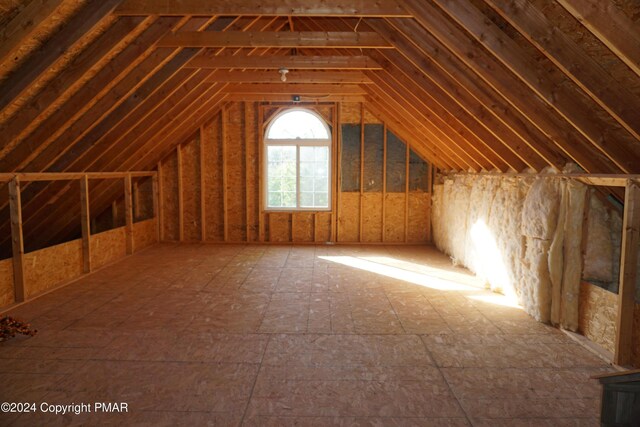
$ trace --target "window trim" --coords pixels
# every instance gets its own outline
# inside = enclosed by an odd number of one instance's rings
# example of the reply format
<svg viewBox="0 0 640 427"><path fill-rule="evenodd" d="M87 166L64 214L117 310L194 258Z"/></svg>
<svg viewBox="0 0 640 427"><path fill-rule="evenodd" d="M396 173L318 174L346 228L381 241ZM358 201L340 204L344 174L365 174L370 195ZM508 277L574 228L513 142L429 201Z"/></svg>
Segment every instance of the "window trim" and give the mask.
<svg viewBox="0 0 640 427"><path fill-rule="evenodd" d="M263 172L262 180L263 204L262 208L263 212L274 213L313 212L332 212L333 185L332 178L333 159L332 155L333 147L333 136L329 125L324 118L314 111L309 109L297 107L293 107L284 110L278 113L271 118L268 125L265 130L262 144L263 158L261 159ZM268 207L268 146L296 146L296 207ZM328 202L326 208L312 207L300 207L300 146L316 146L328 148L327 169L327 175L328 187L327 192ZM327 139L269 139L268 136L272 126L280 117L294 111L303 111L316 117L322 124L325 127L328 137Z"/></svg>

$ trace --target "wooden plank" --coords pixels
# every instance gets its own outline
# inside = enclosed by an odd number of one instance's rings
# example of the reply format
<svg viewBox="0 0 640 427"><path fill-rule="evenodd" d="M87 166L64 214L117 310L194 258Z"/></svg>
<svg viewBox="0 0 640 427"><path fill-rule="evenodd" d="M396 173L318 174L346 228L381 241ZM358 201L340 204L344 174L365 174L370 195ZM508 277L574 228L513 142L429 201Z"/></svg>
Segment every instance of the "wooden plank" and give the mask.
<svg viewBox="0 0 640 427"><path fill-rule="evenodd" d="M35 0L30 2L12 19L0 30L0 63L2 63L21 46L24 40L31 35L42 22L53 13L58 6L64 2L61 0Z"/></svg>
<svg viewBox="0 0 640 427"><path fill-rule="evenodd" d="M365 102L367 101L366 96L362 94L352 95L319 94L315 95L308 94L304 95L290 93L288 94L269 94L265 93L259 94L239 94L229 93L226 98L227 101L234 102L272 102L285 103L290 106L297 105L303 103L332 102L336 102L341 103L345 102L354 103ZM300 101L293 101L293 96L295 95L299 96Z"/></svg>
<svg viewBox="0 0 640 427"><path fill-rule="evenodd" d="M338 242L341 230L340 227L341 185L342 175L342 165L341 161L342 157L342 104L338 102L336 111L337 133L336 173L335 194L336 203L332 215L332 220L335 224L335 233L332 237L334 243Z"/></svg>
<svg viewBox="0 0 640 427"><path fill-rule="evenodd" d="M556 0L561 5L579 21L640 77L640 32L636 23L616 7L616 3L597 0Z"/></svg>
<svg viewBox="0 0 640 427"><path fill-rule="evenodd" d="M32 54L22 66L0 85L0 110L5 109L11 102L22 94L48 69L66 52L72 49L74 45L104 19L108 19L111 12L121 0L103 0L88 3L76 14L55 34L47 40L43 47Z"/></svg>
<svg viewBox="0 0 640 427"><path fill-rule="evenodd" d="M226 105L222 107L221 118L221 145L222 167L221 173L222 175L222 192L223 198L222 202L223 210L223 220L224 240L225 242L229 240L228 198L227 158L227 140L228 134L227 129L228 113Z"/></svg>
<svg viewBox="0 0 640 427"><path fill-rule="evenodd" d="M359 182L360 186L359 191L359 219L358 241L363 242L363 214L364 192L364 164L365 158L364 135L364 130L365 120L364 122L365 112L364 103L360 103L360 169L359 173L360 177Z"/></svg>
<svg viewBox="0 0 640 427"><path fill-rule="evenodd" d="M159 174L152 176L152 188L153 206L153 210L154 216L156 220L156 241L159 242L161 241L161 232L160 209L160 198L159 193L160 181Z"/></svg>
<svg viewBox="0 0 640 427"><path fill-rule="evenodd" d="M228 86L225 92L236 94L277 94L288 93L298 95L327 95L331 94L335 95L339 94L360 95L366 94L366 90L362 86L351 84L308 84L282 83L276 84L237 84Z"/></svg>
<svg viewBox="0 0 640 427"><path fill-rule="evenodd" d="M205 174L206 169L205 156L205 138L204 125L199 127L200 143L200 150L199 154L200 158L200 210L201 232L201 241L206 241L206 207Z"/></svg>
<svg viewBox="0 0 640 427"><path fill-rule="evenodd" d="M408 243L408 237L409 215L409 187L410 165L410 147L408 141L405 141L406 152L405 163L405 203L404 212L405 216L404 235L404 241Z"/></svg>
<svg viewBox="0 0 640 427"><path fill-rule="evenodd" d="M83 272L88 273L92 271L91 262L91 243L90 212L89 187L89 181L86 175L80 180L80 191L81 213L82 244L83 262Z"/></svg>
<svg viewBox="0 0 640 427"><path fill-rule="evenodd" d="M387 168L387 133L388 131L386 123L383 123L383 169L382 192L382 232L381 241L384 243L386 240L386 232L385 234L386 226L386 196Z"/></svg>
<svg viewBox="0 0 640 427"><path fill-rule="evenodd" d="M623 230L619 280L618 305L618 313L616 325L616 343L614 357L614 363L621 365L630 365L632 354L633 316L635 301L637 270L637 262L640 243L640 181L634 180L628 180L626 188L623 218Z"/></svg>
<svg viewBox="0 0 640 427"><path fill-rule="evenodd" d="M640 105L640 100L636 95L608 73L596 58L591 56L545 16L544 12L526 0L484 0L533 44L567 76L636 138L640 140L640 109L630 107Z"/></svg>
<svg viewBox="0 0 640 427"><path fill-rule="evenodd" d="M25 299L25 278L24 263L23 259L24 255L24 247L22 223L21 186L19 178L14 178L8 185L9 191L11 230L13 270L14 292L16 302L23 302Z"/></svg>
<svg viewBox="0 0 640 427"><path fill-rule="evenodd" d="M339 163L338 165L339 153L340 123L338 109L339 111L339 104L334 103L332 107L332 127L331 168L331 174L332 196L332 204L330 230L330 241L335 243L337 234L337 200L339 189L339 180L338 175ZM315 229L317 229L317 213L316 215ZM314 232L314 239L315 237L315 230Z"/></svg>
<svg viewBox="0 0 640 427"><path fill-rule="evenodd" d="M184 196L183 191L184 193L182 174L183 176L182 153L182 148L180 144L176 145L177 167L177 180L178 202L178 213L179 235L179 240L180 242L184 241Z"/></svg>
<svg viewBox="0 0 640 427"><path fill-rule="evenodd" d="M53 172L31 173L0 173L0 181L9 181L17 177L22 182L47 181L74 180L78 180L83 179L85 175L90 179L122 179L129 175L138 178L155 176L155 171L133 171L131 172Z"/></svg>
<svg viewBox="0 0 640 427"><path fill-rule="evenodd" d="M252 130L247 127L250 120L249 115L249 103L243 103L244 109L244 125L243 129L245 154L244 159L244 168L245 172L244 175L245 197L245 241L250 242L250 214L249 210L250 202L250 196L248 187L254 183L250 183L249 170L249 165L250 163L248 146L249 144L249 134Z"/></svg>
<svg viewBox="0 0 640 427"><path fill-rule="evenodd" d="M127 250L127 254L133 254L135 249L134 247L133 228L132 184L132 177L129 175L127 175L124 180L124 198L125 220L126 244Z"/></svg>
<svg viewBox="0 0 640 427"><path fill-rule="evenodd" d="M257 179L258 185L259 202L258 211L258 234L259 242L264 242L265 240L264 207L264 182L263 175L265 171L263 159L265 154L263 145L264 139L264 109L262 105L258 105L258 110L258 181Z"/></svg>
<svg viewBox="0 0 640 427"><path fill-rule="evenodd" d="M287 72L286 77L286 83L330 83L353 84L369 84L373 82L359 70L351 71L299 71L295 70ZM275 71L221 71L220 70L208 77L207 81L212 82L243 83L281 83L281 76L279 72Z"/></svg>
<svg viewBox="0 0 640 427"><path fill-rule="evenodd" d="M390 44L376 32L283 32L261 31L233 31L215 32L186 31L182 32L172 33L166 35L158 41L157 47L232 48L257 47L264 48L303 48L307 47L320 48L369 48L382 49L393 48Z"/></svg>
<svg viewBox="0 0 640 427"><path fill-rule="evenodd" d="M206 53L193 59L184 66L186 68L237 69L255 70L272 69L276 70L284 67L290 70L378 70L382 68L368 56L265 56L259 57L243 55L229 56L211 56L211 54Z"/></svg>
<svg viewBox="0 0 640 427"><path fill-rule="evenodd" d="M160 160L157 164L157 170L158 192L157 196L158 200L158 208L157 215L159 234L159 241L164 241L164 196L163 173L162 163Z"/></svg>
<svg viewBox="0 0 640 427"><path fill-rule="evenodd" d="M411 17L395 0L378 0L374 2L366 0L352 0L347 4L340 0L324 0L320 2L311 2L303 0L251 0L239 2L232 0L218 0L214 1L204 0L161 1L155 0L126 0L116 9L115 13L121 15L211 15L238 16L242 15L257 16L287 16L291 17L310 16L370 17Z"/></svg>

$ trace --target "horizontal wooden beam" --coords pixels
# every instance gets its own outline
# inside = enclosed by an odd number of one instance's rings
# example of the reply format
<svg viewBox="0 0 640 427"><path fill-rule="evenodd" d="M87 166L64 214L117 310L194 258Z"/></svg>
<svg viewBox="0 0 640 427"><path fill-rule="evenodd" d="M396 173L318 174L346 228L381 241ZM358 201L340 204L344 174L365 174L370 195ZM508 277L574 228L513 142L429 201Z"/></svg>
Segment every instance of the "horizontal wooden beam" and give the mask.
<svg viewBox="0 0 640 427"><path fill-rule="evenodd" d="M640 181L640 174L589 174L585 173L557 174L541 174L519 173L503 173L483 172L475 175L503 177L512 177L516 176L527 177L539 177L563 179L574 179L589 185L611 187L626 187L629 180Z"/></svg>
<svg viewBox="0 0 640 427"><path fill-rule="evenodd" d="M358 84L371 84L371 80L360 71L296 71L288 71L285 76L287 83L312 83L316 84L321 83ZM227 71L217 72L207 79L208 82L247 83L282 83L281 79L282 75L276 70L270 71L248 71L242 72L238 71L228 72Z"/></svg>
<svg viewBox="0 0 640 427"><path fill-rule="evenodd" d="M282 83L276 84L238 84L228 86L225 92L239 94L286 94L301 95L306 94L313 95L362 94L366 94L366 91L358 85L350 84L308 84Z"/></svg>
<svg viewBox="0 0 640 427"><path fill-rule="evenodd" d="M156 171L134 171L132 172L85 172L45 173L0 173L0 182L8 182L17 177L22 182L45 181L73 180L82 179L86 176L89 179L122 179L128 176L135 177L141 177L156 176Z"/></svg>
<svg viewBox="0 0 640 427"><path fill-rule="evenodd" d="M209 31L185 31L181 32L168 34L158 41L158 47L234 48L252 47L271 48L302 48L306 47L321 48L374 48L378 49L393 48L390 44L376 32L326 32L316 31L310 32L234 31L215 32Z"/></svg>
<svg viewBox="0 0 640 427"><path fill-rule="evenodd" d="M293 101L293 95L289 94L235 94L231 93L225 98L227 101L246 102L273 102L290 103L294 105L298 105L313 104L329 102L366 102L366 97L363 95L333 95L335 94L317 96L309 95L300 95L300 101Z"/></svg>
<svg viewBox="0 0 640 427"><path fill-rule="evenodd" d="M195 58L185 65L186 68L236 69L278 69L282 67L289 69L334 70L338 69L361 70L380 70L381 66L367 56L270 56L266 57L244 56L211 56L207 54Z"/></svg>
<svg viewBox="0 0 640 427"><path fill-rule="evenodd" d="M347 2L340 0L324 0L320 2L310 2L306 0L247 0L243 1L229 0L183 0L179 1L171 0L126 0L116 9L115 14L126 15L215 15L238 16L242 15L259 16L340 16L363 17L411 17L395 0L354 0Z"/></svg>

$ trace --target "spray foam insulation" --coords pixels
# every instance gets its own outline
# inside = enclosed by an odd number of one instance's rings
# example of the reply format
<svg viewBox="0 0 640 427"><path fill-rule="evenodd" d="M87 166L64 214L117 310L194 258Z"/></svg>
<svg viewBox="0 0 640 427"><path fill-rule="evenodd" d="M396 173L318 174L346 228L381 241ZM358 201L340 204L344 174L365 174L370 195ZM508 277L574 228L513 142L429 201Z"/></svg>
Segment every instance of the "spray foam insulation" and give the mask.
<svg viewBox="0 0 640 427"><path fill-rule="evenodd" d="M541 322L560 324L567 329L578 330L578 306L581 269L582 219L584 212L586 186L580 183L557 179L544 175L533 175L529 177L509 177L459 174L444 177L443 182L434 186L432 217L433 221L433 238L436 245L456 262L468 267L484 280L490 289L515 296L529 314Z"/></svg>

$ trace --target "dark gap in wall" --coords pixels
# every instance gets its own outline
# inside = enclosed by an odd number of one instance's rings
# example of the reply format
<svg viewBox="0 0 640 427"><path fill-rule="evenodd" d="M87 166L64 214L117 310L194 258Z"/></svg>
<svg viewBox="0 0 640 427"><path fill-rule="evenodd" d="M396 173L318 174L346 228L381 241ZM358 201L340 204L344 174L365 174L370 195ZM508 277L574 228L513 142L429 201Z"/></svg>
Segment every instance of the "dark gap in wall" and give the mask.
<svg viewBox="0 0 640 427"><path fill-rule="evenodd" d="M342 131L341 170L341 192L360 192L360 144L361 126L358 124L342 124Z"/></svg>
<svg viewBox="0 0 640 427"><path fill-rule="evenodd" d="M386 188L386 192L405 192L406 184L406 144L390 131L387 131L387 165Z"/></svg>
<svg viewBox="0 0 640 427"><path fill-rule="evenodd" d="M382 192L383 186L383 167L384 155L383 151L384 147L384 126L381 124L365 124L364 133L364 192Z"/></svg>

